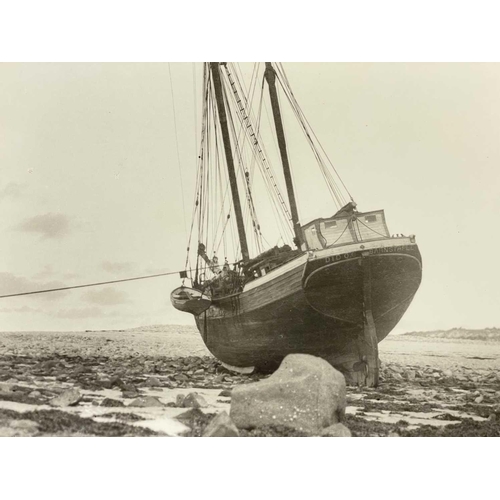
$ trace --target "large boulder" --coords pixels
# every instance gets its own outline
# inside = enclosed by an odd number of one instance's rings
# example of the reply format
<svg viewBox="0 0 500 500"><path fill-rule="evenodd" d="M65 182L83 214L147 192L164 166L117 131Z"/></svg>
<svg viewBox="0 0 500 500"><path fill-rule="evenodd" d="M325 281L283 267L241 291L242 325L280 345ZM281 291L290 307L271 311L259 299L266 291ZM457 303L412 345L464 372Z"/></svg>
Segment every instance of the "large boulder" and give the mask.
<svg viewBox="0 0 500 500"><path fill-rule="evenodd" d="M266 426L285 426L309 433L316 433L340 421L345 413L346 401L346 386L344 376L323 359L308 354L290 354L285 358L277 371L268 378L255 383L238 386L233 389L230 414L232 420L238 428L248 429Z"/></svg>

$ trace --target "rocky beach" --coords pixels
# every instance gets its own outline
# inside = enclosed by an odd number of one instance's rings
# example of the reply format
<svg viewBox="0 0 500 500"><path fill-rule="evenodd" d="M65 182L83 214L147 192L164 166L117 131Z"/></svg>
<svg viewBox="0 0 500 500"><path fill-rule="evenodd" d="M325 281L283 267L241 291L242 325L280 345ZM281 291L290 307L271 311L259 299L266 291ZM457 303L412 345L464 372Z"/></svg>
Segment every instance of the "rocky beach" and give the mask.
<svg viewBox="0 0 500 500"><path fill-rule="evenodd" d="M122 331L52 332L5 332L0 334L0 436L195 436L212 435L215 418L228 428L225 419L230 412L233 389L269 377L258 373L245 375L231 373L209 354L194 327L172 325L140 328ZM375 389L348 387L342 435L394 437L419 436L500 436L500 339L496 331L479 333L454 330L449 332L415 333L390 337L380 344L381 378L379 387ZM307 432L278 424L248 429L235 429L226 435L253 436L298 436L335 434Z"/></svg>

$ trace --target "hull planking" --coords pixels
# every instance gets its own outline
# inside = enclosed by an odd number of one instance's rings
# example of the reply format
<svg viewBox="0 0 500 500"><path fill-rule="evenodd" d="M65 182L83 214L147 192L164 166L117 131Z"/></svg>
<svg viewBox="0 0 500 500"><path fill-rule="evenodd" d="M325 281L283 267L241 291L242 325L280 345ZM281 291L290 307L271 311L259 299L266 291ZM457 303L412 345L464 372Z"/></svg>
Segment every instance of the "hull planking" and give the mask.
<svg viewBox="0 0 500 500"><path fill-rule="evenodd" d="M306 253L270 273L247 284L241 293L215 300L207 310L195 318L198 328L207 347L218 359L232 366L255 366L265 370L273 370L287 354L299 352L322 357L344 372L352 369L352 364L360 359L359 343L365 329L367 304L369 303L378 342L384 339L399 321L410 304L421 282L422 262L418 246L408 238L387 238L387 239L348 245ZM367 268L370 275L368 300L366 280Z"/></svg>

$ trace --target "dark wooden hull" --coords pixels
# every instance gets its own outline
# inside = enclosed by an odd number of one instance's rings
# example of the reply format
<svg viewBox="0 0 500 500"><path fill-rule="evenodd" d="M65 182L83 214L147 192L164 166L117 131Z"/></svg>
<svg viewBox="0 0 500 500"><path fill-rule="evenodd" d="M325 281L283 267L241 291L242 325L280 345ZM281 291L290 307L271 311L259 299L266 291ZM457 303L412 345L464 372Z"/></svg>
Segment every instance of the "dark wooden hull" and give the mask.
<svg viewBox="0 0 500 500"><path fill-rule="evenodd" d="M419 286L422 274L421 257L417 246L407 238L395 239L390 238L364 244L346 245L340 248L318 251L313 255L304 255L247 285L242 293L215 301L209 309L195 319L206 346L221 361L234 366L255 366L272 370L287 354L301 352L327 358L335 367L351 362L364 327L366 296L364 274L368 268L371 274L371 306L378 342L385 338L403 316Z"/></svg>

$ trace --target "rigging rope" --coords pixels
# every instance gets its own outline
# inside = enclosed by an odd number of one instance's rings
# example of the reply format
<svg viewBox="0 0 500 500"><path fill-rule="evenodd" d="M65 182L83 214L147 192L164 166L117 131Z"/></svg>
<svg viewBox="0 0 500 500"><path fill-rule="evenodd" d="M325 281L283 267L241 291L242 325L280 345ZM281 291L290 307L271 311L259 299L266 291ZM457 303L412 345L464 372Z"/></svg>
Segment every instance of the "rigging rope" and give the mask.
<svg viewBox="0 0 500 500"><path fill-rule="evenodd" d="M171 72L170 63L168 63L169 76L170 82L171 97L173 113L174 124L176 145L177 158L178 162L179 175L181 187L182 204L184 225L185 238L188 239L187 231L186 216L184 194L181 165L178 136L176 114L175 107L175 103L172 78Z"/></svg>
<svg viewBox="0 0 500 500"><path fill-rule="evenodd" d="M262 244L260 236L260 226L254 204L251 190L250 179L250 173L246 167L241 148L239 138L236 132L236 128L234 123L232 114L230 113L228 118L233 136L235 153L238 159L238 165L243 174L247 200L246 208L248 208L254 231L255 240L255 244L257 248L257 253L262 253ZM238 93L235 82L232 78L229 70L226 65L226 73L232 90L233 98L241 116L240 128L240 132L245 131L243 127L245 122L251 127L248 116L245 111L245 108ZM224 88L224 92L227 104L229 106L227 95Z"/></svg>
<svg viewBox="0 0 500 500"><path fill-rule="evenodd" d="M39 290L5 295L1 295L0 299L4 298L22 296L29 295L52 292L97 286L105 285L124 282L141 280L146 279L177 274L181 271L175 271L173 272L169 272L143 276L123 279L107 281L103 282L98 282L87 284L71 286L48 289ZM192 272L192 269L187 270Z"/></svg>
<svg viewBox="0 0 500 500"><path fill-rule="evenodd" d="M235 87L235 82L231 79L231 75L226 66L226 72L233 91L233 99L240 115L241 127L246 134L247 139L251 146L253 157L252 166L254 161L257 161L261 170L265 182L268 186L268 190L275 207L281 209L288 224L292 219L287 206L276 183L272 165L266 160L265 147L259 143L259 131L254 129L250 118L251 112L250 106L246 109L242 102ZM262 91L259 106L259 118L261 112L262 102ZM244 97L244 91L238 79L237 82ZM273 193L279 203L276 203L272 198ZM293 237L293 230L290 225L289 230ZM250 105L245 97L245 104ZM264 78L261 83L264 85ZM260 231L258 235L262 236Z"/></svg>
<svg viewBox="0 0 500 500"><path fill-rule="evenodd" d="M293 99L294 107L296 107L300 115L304 122L302 127L306 128L305 127L304 123L307 124L308 128L312 133L322 151L339 180L352 201L354 201L352 196L334 166L312 128L309 123L298 103L294 95L287 77L282 64L281 63L277 66L278 70L277 74L282 76L281 80L278 75L278 79L283 87L282 79L284 81L292 99Z"/></svg>
<svg viewBox="0 0 500 500"><path fill-rule="evenodd" d="M365 224L358 218L356 218L356 222L361 224L371 231L385 238L387 238L387 235L382 234L370 227ZM361 235L359 232L359 226L358 228L358 233L359 233L361 237Z"/></svg>

